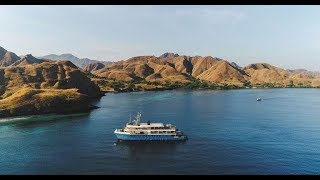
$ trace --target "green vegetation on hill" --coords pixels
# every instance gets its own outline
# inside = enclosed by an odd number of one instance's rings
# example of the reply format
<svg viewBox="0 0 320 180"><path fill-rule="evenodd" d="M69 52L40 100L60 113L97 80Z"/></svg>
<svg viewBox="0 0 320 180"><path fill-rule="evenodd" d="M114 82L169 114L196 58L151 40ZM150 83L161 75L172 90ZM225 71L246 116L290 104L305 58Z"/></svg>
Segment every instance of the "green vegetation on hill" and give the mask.
<svg viewBox="0 0 320 180"><path fill-rule="evenodd" d="M295 84L291 79L287 85L276 83L260 83L262 84L258 83L253 85L254 87L261 88L319 88L320 86L316 87L312 87L311 85L306 85L302 83Z"/></svg>
<svg viewBox="0 0 320 180"><path fill-rule="evenodd" d="M144 91L157 90L180 89L188 89L192 90L209 89L215 90L224 89L236 89L241 88L240 86L225 84L219 84L208 81L201 80L197 79L192 79L192 80L188 82L170 81L161 82L153 81L139 80L125 81L121 81L113 79L108 79L95 77L91 79L99 86L102 91L109 92L121 92Z"/></svg>
<svg viewBox="0 0 320 180"><path fill-rule="evenodd" d="M179 88L184 89L189 89L193 90L198 89L214 89L212 90L219 89L235 89L240 88L239 86L226 84L221 84L213 83L209 81L200 80L196 79L191 80L193 81L182 83L184 82L172 82L166 81L164 85L163 83L164 86L169 88L171 89L175 89Z"/></svg>

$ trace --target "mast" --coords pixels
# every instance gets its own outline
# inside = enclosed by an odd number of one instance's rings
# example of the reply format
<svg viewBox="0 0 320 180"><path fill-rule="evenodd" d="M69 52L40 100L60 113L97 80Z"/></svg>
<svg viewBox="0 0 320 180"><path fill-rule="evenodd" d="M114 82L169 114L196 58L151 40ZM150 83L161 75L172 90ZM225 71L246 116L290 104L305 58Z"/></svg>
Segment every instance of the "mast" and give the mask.
<svg viewBox="0 0 320 180"><path fill-rule="evenodd" d="M137 116L134 118L136 118L135 121L134 119L135 125L140 125L141 112L138 112Z"/></svg>

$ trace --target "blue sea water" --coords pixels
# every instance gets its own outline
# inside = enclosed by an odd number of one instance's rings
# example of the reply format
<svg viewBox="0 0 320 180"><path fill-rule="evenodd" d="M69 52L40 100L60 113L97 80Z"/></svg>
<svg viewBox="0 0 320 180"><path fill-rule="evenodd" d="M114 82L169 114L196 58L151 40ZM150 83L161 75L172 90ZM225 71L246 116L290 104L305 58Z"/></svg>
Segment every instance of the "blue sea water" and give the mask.
<svg viewBox="0 0 320 180"><path fill-rule="evenodd" d="M84 114L34 116L0 119L0 174L320 174L320 89L246 89L244 90L211 91L185 91L179 90L155 92L109 93L96 103L100 108ZM177 143L131 143L117 142L113 131L117 128L121 128L128 122L130 115L136 115L138 111L142 111L142 121L172 123L188 135L188 141ZM256 97L262 97L262 102L256 101Z"/></svg>

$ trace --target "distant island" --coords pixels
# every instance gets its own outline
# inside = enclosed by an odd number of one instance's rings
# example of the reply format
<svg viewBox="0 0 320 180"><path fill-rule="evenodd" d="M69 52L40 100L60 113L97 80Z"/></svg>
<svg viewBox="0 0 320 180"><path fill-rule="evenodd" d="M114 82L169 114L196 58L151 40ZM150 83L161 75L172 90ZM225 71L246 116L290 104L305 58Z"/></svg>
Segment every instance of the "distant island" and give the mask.
<svg viewBox="0 0 320 180"><path fill-rule="evenodd" d="M287 70L270 65L266 63L259 63L253 64L243 67L238 66L235 62L229 62L219 58L208 56L204 57L200 56L191 56L179 55L175 53L165 53L159 57L153 56L140 56L117 62L105 62L86 59L80 59L70 54L45 56L44 58L36 58L30 54L20 57L15 54L0 47L0 117L53 113L71 113L89 111L96 107L92 105L92 101L102 96L107 92L121 92L161 90L182 88L187 89L225 89L248 88L270 88L295 87L316 88L320 87L320 77L319 73L302 70Z"/></svg>

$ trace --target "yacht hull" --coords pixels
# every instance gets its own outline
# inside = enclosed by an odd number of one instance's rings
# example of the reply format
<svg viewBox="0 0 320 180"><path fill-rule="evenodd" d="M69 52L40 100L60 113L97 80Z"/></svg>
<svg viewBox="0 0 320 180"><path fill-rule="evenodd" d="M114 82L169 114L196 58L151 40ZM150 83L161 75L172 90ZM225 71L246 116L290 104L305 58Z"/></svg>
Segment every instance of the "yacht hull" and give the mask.
<svg viewBox="0 0 320 180"><path fill-rule="evenodd" d="M182 136L166 135L135 135L120 133L115 132L115 134L118 140L135 141L183 141L187 140L187 136L183 135Z"/></svg>

